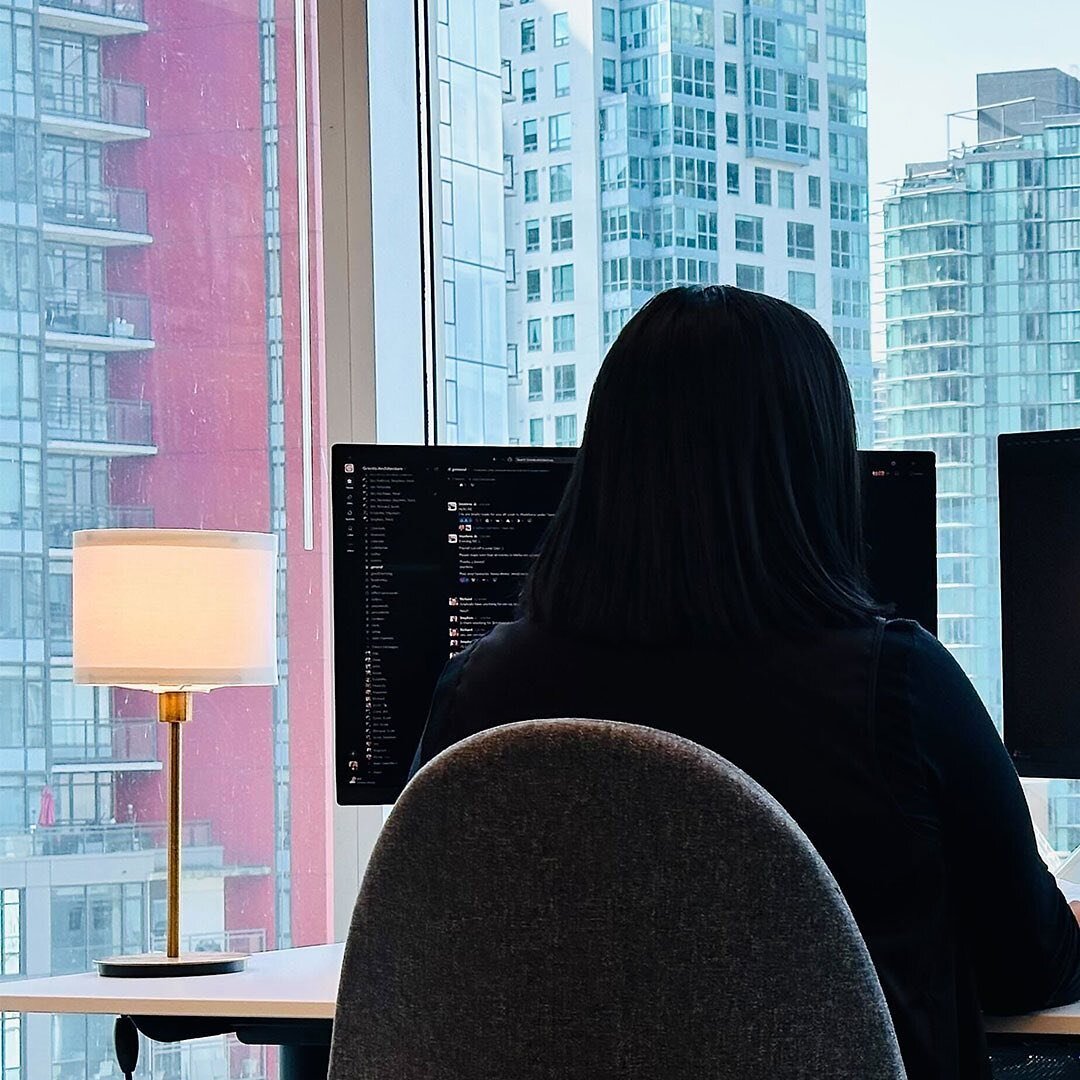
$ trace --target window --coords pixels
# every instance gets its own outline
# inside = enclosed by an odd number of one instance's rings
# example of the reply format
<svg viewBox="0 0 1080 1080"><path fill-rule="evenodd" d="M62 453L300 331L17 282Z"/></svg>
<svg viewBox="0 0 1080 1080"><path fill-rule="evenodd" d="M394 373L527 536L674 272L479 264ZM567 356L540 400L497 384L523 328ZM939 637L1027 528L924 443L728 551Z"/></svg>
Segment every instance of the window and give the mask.
<svg viewBox="0 0 1080 1080"><path fill-rule="evenodd" d="M537 318L527 320L527 350L531 352L542 350L542 320Z"/></svg>
<svg viewBox="0 0 1080 1080"><path fill-rule="evenodd" d="M754 105L774 109L778 107L778 76L776 70L771 68L753 67L752 72L752 100Z"/></svg>
<svg viewBox="0 0 1080 1080"><path fill-rule="evenodd" d="M808 175L807 181L808 187L808 205L813 208L817 208L821 207L821 177L813 175Z"/></svg>
<svg viewBox="0 0 1080 1080"><path fill-rule="evenodd" d="M601 40L605 42L615 42L616 23L615 9L607 7L602 7L600 12L601 30Z"/></svg>
<svg viewBox="0 0 1080 1080"><path fill-rule="evenodd" d="M569 62L562 62L554 65L554 95L556 98L568 96L570 92L570 67Z"/></svg>
<svg viewBox="0 0 1080 1080"><path fill-rule="evenodd" d="M521 53L527 53L535 51L536 46L535 23L533 19L522 20L520 28L520 33Z"/></svg>
<svg viewBox="0 0 1080 1080"><path fill-rule="evenodd" d="M725 123L726 141L728 144L737 145L739 141L739 119L737 114L729 112L725 114Z"/></svg>
<svg viewBox="0 0 1080 1080"><path fill-rule="evenodd" d="M566 46L569 42L570 38L568 15L566 12L563 12L554 14L552 23L553 33L553 46L558 47Z"/></svg>
<svg viewBox="0 0 1080 1080"><path fill-rule="evenodd" d="M765 292L765 272L763 267L746 264L736 264L736 283L737 287L752 291Z"/></svg>
<svg viewBox="0 0 1080 1080"><path fill-rule="evenodd" d="M795 205L795 174L786 170L777 170L777 202L779 207L785 209L793 209Z"/></svg>
<svg viewBox="0 0 1080 1080"><path fill-rule="evenodd" d="M512 64L511 60L503 59L501 63L503 95L509 96L513 94ZM440 97L440 107L448 106L449 102L449 96L444 90ZM442 122L449 124L452 119L448 116Z"/></svg>
<svg viewBox="0 0 1080 1080"><path fill-rule="evenodd" d="M554 203L568 200L572 198L573 191L572 182L572 165L567 163L552 166L549 171L550 201Z"/></svg>
<svg viewBox="0 0 1080 1080"><path fill-rule="evenodd" d="M814 225L796 222L787 222L787 249L789 257L800 259L813 259L815 250L814 237Z"/></svg>
<svg viewBox="0 0 1080 1080"><path fill-rule="evenodd" d="M735 216L735 250L759 253L764 252L764 222L762 218L749 216Z"/></svg>
<svg viewBox="0 0 1080 1080"><path fill-rule="evenodd" d="M816 306L816 278L813 273L796 271L788 271L788 300L793 304L811 312Z"/></svg>
<svg viewBox="0 0 1080 1080"><path fill-rule="evenodd" d="M722 15L723 25L723 38L725 44L733 45L737 44L737 13L725 11Z"/></svg>
<svg viewBox="0 0 1080 1080"><path fill-rule="evenodd" d="M574 297L574 264L563 264L552 267L552 302L572 301Z"/></svg>
<svg viewBox="0 0 1080 1080"><path fill-rule="evenodd" d="M551 216L551 231L552 251L570 250L573 246L573 220L571 214Z"/></svg>
<svg viewBox="0 0 1080 1080"><path fill-rule="evenodd" d="M738 163L732 163L730 162L726 164L726 189L728 194L738 195L740 191L740 167Z"/></svg>
<svg viewBox="0 0 1080 1080"><path fill-rule="evenodd" d="M523 103L530 103L536 101L537 93L537 84L536 69L523 69L521 73L521 99Z"/></svg>
<svg viewBox="0 0 1080 1080"><path fill-rule="evenodd" d="M576 400L576 367L572 364L568 365L558 365L554 367L554 399L556 403Z"/></svg>
<svg viewBox="0 0 1080 1080"><path fill-rule="evenodd" d="M527 382L528 400L532 402L543 400L543 370L540 368L529 368L527 374Z"/></svg>
<svg viewBox="0 0 1080 1080"><path fill-rule="evenodd" d="M525 222L525 249L526 253L533 253L540 251L540 223L538 219L530 219Z"/></svg>
<svg viewBox="0 0 1080 1080"><path fill-rule="evenodd" d="M774 19L755 16L751 19L752 35L752 49L753 55L771 59L777 58L777 24Z"/></svg>
<svg viewBox="0 0 1080 1080"><path fill-rule="evenodd" d="M543 418L537 417L529 419L529 444L532 446L540 446L544 445L544 422Z"/></svg>
<svg viewBox="0 0 1080 1080"><path fill-rule="evenodd" d="M577 414L555 416L555 442L557 447L572 447L577 445Z"/></svg>
<svg viewBox="0 0 1080 1080"><path fill-rule="evenodd" d="M759 205L772 205L772 172L769 168L755 167L755 203Z"/></svg>
<svg viewBox="0 0 1080 1080"><path fill-rule="evenodd" d="M616 92L617 88L617 67L614 59L604 58L602 62L602 88L604 92Z"/></svg>
<svg viewBox="0 0 1080 1080"><path fill-rule="evenodd" d="M530 170L525 170L523 177L523 187L524 201L527 203L538 201L539 194L538 185L538 171L534 169Z"/></svg>
<svg viewBox="0 0 1080 1080"><path fill-rule="evenodd" d="M738 66L730 62L725 62L724 67L724 89L726 94L738 96Z"/></svg>
<svg viewBox="0 0 1080 1080"><path fill-rule="evenodd" d="M572 313L564 315L556 315L552 317L552 350L557 353L573 351L575 347L575 317Z"/></svg>
<svg viewBox="0 0 1080 1080"><path fill-rule="evenodd" d="M539 268L531 268L526 271L526 302L538 302L541 298L541 273Z"/></svg>
<svg viewBox="0 0 1080 1080"><path fill-rule="evenodd" d="M554 114L549 117L549 150L554 151L570 149L571 132L570 113Z"/></svg>
<svg viewBox="0 0 1080 1080"><path fill-rule="evenodd" d="M522 129L523 151L527 153L534 152L538 149L538 121L535 119L527 119L522 122Z"/></svg>

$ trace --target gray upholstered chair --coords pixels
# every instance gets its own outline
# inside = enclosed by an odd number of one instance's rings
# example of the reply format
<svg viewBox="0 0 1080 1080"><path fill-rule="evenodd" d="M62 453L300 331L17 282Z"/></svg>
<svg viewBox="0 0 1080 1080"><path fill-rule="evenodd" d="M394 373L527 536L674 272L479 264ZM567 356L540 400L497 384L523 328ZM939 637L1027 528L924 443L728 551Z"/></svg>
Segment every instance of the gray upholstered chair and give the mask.
<svg viewBox="0 0 1080 1080"><path fill-rule="evenodd" d="M535 721L493 729L459 743L428 764L403 792L376 845L353 916L340 984L329 1074L332 1080L893 1080L904 1076L886 1004L864 943L832 876L797 825L763 789L724 759L684 739L652 729L597 721Z"/></svg>

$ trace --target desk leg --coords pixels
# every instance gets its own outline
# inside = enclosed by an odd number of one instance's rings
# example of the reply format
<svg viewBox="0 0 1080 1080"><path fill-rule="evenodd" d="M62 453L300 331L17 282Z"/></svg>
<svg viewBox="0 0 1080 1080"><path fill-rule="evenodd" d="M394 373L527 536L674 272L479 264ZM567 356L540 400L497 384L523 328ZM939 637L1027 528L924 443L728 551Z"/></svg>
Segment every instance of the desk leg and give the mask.
<svg viewBox="0 0 1080 1080"><path fill-rule="evenodd" d="M280 1080L323 1080L328 1074L330 1046L291 1044L280 1045Z"/></svg>

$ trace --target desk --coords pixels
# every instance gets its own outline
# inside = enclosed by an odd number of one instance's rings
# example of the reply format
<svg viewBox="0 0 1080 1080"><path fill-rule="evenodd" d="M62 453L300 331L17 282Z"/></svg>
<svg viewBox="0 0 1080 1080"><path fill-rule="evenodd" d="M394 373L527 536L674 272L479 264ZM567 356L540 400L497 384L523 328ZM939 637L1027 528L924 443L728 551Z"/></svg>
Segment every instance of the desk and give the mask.
<svg viewBox="0 0 1080 1080"><path fill-rule="evenodd" d="M343 949L341 943L253 954L245 971L232 974L181 978L107 979L94 974L78 974L0 983L0 1010L39 1013L107 1014L130 1017L141 1032L150 1039L168 1042L232 1033L243 1043L281 1046L281 1080L325 1076Z"/></svg>

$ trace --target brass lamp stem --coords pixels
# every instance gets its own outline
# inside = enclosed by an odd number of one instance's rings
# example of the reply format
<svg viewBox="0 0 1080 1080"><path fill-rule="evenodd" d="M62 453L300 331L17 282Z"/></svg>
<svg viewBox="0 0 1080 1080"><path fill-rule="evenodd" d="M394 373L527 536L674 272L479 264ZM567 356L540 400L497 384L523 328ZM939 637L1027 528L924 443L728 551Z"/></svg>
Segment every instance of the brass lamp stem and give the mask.
<svg viewBox="0 0 1080 1080"><path fill-rule="evenodd" d="M179 958L180 928L181 826L182 820L181 797L181 725L189 719L191 711L191 693L168 691L158 695L158 720L169 725L169 741L167 783L167 926L166 953L169 958Z"/></svg>

